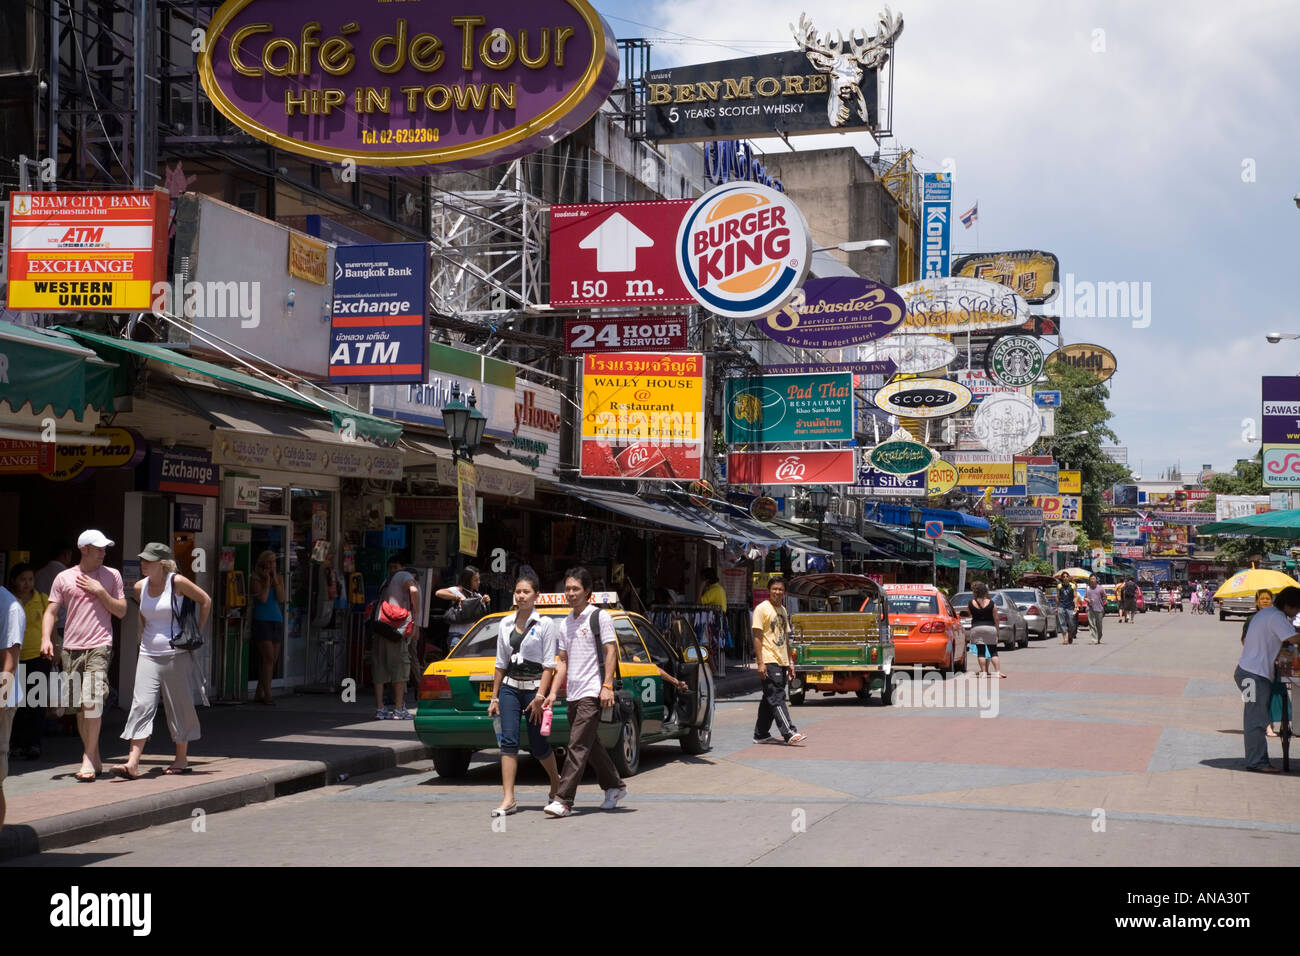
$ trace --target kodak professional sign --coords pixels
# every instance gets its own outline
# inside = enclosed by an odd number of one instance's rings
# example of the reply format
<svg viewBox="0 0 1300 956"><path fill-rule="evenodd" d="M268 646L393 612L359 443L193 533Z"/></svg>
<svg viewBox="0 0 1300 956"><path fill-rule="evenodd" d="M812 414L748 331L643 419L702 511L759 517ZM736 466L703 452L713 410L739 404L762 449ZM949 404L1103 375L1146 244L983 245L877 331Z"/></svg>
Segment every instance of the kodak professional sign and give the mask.
<svg viewBox="0 0 1300 956"><path fill-rule="evenodd" d="M363 166L477 168L531 153L568 135L588 121L613 88L619 67L614 35L586 0L533 0L525 5L505 0L474 0L467 6L363 0L228 0L213 14L198 61L202 87L217 108L244 131L281 149L329 161L351 160Z"/></svg>
<svg viewBox="0 0 1300 956"><path fill-rule="evenodd" d="M150 311L153 284L166 279L168 196L163 191L124 191L120 192L43 192L11 194L7 308L14 310L51 311Z"/></svg>

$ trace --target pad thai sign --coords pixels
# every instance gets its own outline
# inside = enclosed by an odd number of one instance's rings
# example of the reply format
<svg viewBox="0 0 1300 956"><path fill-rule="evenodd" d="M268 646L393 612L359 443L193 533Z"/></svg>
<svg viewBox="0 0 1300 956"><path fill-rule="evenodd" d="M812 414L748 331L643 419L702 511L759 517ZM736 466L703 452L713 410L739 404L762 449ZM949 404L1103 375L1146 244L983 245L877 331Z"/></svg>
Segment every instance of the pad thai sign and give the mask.
<svg viewBox="0 0 1300 956"><path fill-rule="evenodd" d="M568 135L589 120L612 90L620 69L614 35L587 0L534 0L526 5L503 0L476 0L463 6L366 0L228 0L214 13L198 56L202 89L226 117L250 134L281 149L329 161L351 160L362 166L477 168L534 152Z"/></svg>

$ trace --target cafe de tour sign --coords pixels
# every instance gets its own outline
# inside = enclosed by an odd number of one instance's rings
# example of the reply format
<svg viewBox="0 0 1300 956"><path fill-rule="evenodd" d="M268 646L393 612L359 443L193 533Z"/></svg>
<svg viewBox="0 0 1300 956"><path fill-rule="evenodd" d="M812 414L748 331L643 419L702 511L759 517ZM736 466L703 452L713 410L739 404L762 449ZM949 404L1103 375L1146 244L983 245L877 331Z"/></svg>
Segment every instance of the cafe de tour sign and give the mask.
<svg viewBox="0 0 1300 956"><path fill-rule="evenodd" d="M904 429L899 428L889 438L872 449L868 454L868 463L877 470L895 475L908 475L927 470L934 461L934 451L917 441Z"/></svg>
<svg viewBox="0 0 1300 956"><path fill-rule="evenodd" d="M1113 353L1103 347L1093 344L1079 343L1064 346L1051 353L1046 360L1048 365L1065 364L1088 371L1094 375L1098 384L1106 382L1117 370L1117 362Z"/></svg>
<svg viewBox="0 0 1300 956"><path fill-rule="evenodd" d="M396 4L383 0L227 0L212 16L197 60L202 87L217 109L244 131L280 149L332 162L351 161L362 167L437 167L470 170L535 152L577 130L593 116L616 82L620 64L613 32L587 0L534 0L526 5L503 0L477 0L459 8L430 3Z"/></svg>

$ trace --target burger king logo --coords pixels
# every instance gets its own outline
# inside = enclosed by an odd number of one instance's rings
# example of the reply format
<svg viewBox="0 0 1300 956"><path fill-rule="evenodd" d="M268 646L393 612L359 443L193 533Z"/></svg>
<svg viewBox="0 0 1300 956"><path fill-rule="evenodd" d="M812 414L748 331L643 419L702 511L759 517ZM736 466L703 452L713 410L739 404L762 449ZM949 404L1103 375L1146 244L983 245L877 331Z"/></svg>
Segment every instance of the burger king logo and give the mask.
<svg viewBox="0 0 1300 956"><path fill-rule="evenodd" d="M811 255L809 230L797 206L781 193L756 183L738 182L717 187L698 199L686 214L677 236L677 265L682 281L698 302L716 314L734 318L755 318L779 309L795 295L806 275Z"/></svg>

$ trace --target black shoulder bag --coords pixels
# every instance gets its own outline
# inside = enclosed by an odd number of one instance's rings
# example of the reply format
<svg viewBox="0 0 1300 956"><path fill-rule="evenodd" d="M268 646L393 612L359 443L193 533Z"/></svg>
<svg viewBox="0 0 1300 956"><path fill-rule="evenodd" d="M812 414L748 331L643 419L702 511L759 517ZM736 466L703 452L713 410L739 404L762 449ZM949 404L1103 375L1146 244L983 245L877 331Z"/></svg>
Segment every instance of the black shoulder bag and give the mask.
<svg viewBox="0 0 1300 956"><path fill-rule="evenodd" d="M174 586L174 573L169 582L171 589L172 621L172 635L169 643L172 648L178 650L193 651L202 646L204 642L197 620L197 606L192 598L182 597L179 610L177 606L177 592ZM180 628L179 634L176 629L179 622Z"/></svg>
<svg viewBox="0 0 1300 956"><path fill-rule="evenodd" d="M618 672L618 658L616 654L615 675L611 682L614 696L614 705L611 709L611 715L606 722L602 708L602 722L621 723L633 718L635 714L635 705L631 693L623 688L621 677ZM603 647L600 631L600 620L601 610L598 606L591 615L591 631L595 645L597 663L600 674L602 689L605 682L605 671Z"/></svg>

